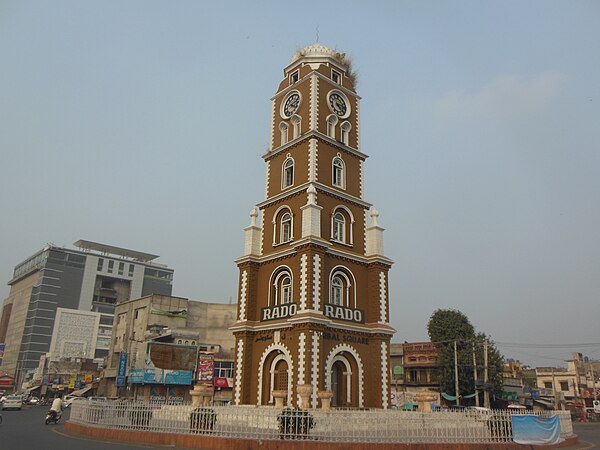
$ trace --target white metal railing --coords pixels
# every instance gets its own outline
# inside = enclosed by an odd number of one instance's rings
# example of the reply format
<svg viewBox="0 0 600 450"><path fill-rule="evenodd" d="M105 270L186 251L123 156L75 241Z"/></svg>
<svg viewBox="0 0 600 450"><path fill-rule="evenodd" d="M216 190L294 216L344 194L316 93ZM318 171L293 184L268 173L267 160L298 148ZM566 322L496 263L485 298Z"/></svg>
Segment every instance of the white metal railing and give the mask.
<svg viewBox="0 0 600 450"><path fill-rule="evenodd" d="M534 414L545 417L559 415L561 424L561 437L565 438L574 435L569 411L544 411L540 412L495 410L490 412L470 410L460 411L436 411L429 413L377 409L367 410L333 410L327 413L320 410L285 410L284 414L272 407L238 406L216 406L196 408L188 404L122 401L111 401L73 402L70 421L88 426L129 430L143 430L167 433L190 434L207 434L224 437L256 439L303 439L338 442L399 443L488 443L512 441L511 416L517 414Z"/></svg>

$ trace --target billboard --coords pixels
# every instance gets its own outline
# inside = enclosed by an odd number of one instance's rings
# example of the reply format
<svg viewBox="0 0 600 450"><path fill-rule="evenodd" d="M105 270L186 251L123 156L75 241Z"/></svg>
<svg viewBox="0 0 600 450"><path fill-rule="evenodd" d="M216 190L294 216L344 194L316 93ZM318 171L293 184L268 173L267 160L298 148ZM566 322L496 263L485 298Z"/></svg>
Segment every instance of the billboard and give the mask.
<svg viewBox="0 0 600 450"><path fill-rule="evenodd" d="M190 385L192 382L192 371L181 371L158 369L130 369L128 376L128 382L132 384L155 384L178 385Z"/></svg>
<svg viewBox="0 0 600 450"><path fill-rule="evenodd" d="M170 344L166 343L148 342L146 368L155 368L168 370L191 371L195 370L196 360L197 346Z"/></svg>
<svg viewBox="0 0 600 450"><path fill-rule="evenodd" d="M198 360L196 372L196 377L197 381L204 382L212 382L214 374L214 354L203 352L198 352Z"/></svg>

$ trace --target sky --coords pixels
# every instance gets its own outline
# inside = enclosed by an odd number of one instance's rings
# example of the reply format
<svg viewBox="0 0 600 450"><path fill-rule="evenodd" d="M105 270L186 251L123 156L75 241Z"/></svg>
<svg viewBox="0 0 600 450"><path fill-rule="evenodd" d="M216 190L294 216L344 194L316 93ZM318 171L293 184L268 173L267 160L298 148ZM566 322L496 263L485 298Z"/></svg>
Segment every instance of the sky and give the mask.
<svg viewBox="0 0 600 450"><path fill-rule="evenodd" d="M269 145L271 99L294 52L316 42L350 55L358 72L358 92L361 97L361 150L369 156L365 164L365 199L377 207L385 234L385 252L395 263L390 272L390 318L395 342L428 341L427 322L436 309L458 308L480 332L489 334L505 357L540 366L561 366L575 351L600 359L600 1L307 1L292 4L275 1L0 1L0 300L8 296L13 267L49 243L71 248L75 240L84 239L161 255L157 261L175 269L173 294L196 300L225 303L237 300L238 269L233 261L243 253L243 228L250 224L249 211L264 198L265 165L262 157Z"/></svg>

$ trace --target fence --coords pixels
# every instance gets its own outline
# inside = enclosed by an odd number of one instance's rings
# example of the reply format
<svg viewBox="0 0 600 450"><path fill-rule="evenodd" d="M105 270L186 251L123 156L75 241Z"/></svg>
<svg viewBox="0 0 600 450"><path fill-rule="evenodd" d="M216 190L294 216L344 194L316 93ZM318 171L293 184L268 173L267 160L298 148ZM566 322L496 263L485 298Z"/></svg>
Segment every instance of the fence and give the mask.
<svg viewBox="0 0 600 450"><path fill-rule="evenodd" d="M512 441L511 416L523 412L498 410L488 411L439 411L424 413L393 410L334 410L330 411L287 409L279 411L271 407L239 406L217 406L196 408L188 404L175 404L123 401L90 401L86 402L74 402L69 421L88 426L129 430L142 430L166 433L193 434L204 434L223 437L253 439L303 439L334 442L392 443L492 443ZM525 413L543 416L559 415L561 424L561 438L573 436L571 419L568 411L554 411L534 412L528 411Z"/></svg>

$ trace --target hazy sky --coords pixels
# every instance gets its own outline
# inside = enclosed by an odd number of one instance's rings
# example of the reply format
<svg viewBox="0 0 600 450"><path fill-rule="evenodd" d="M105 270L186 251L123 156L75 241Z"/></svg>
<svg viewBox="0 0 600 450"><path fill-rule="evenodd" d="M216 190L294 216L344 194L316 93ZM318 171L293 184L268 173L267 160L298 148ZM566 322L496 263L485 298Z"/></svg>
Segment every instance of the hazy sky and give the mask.
<svg viewBox="0 0 600 450"><path fill-rule="evenodd" d="M501 343L502 353L534 365L561 365L573 350L600 359L600 1L307 1L293 4L277 1L0 1L0 299L5 298L14 266L50 242L71 247L80 238L162 255L158 261L175 269L174 295L214 302L237 301L238 270L233 261L243 252L243 228L249 224L249 210L264 197L264 153L269 144L270 101L295 50L318 42L351 55L358 71L361 103L361 150L367 154L365 198L379 208L387 255L396 262L390 273L391 324L397 329L394 342L427 340L426 323L436 308L457 308L467 315L476 328ZM549 348L525 347L534 344L551 344ZM557 345L595 343L587 346Z"/></svg>

